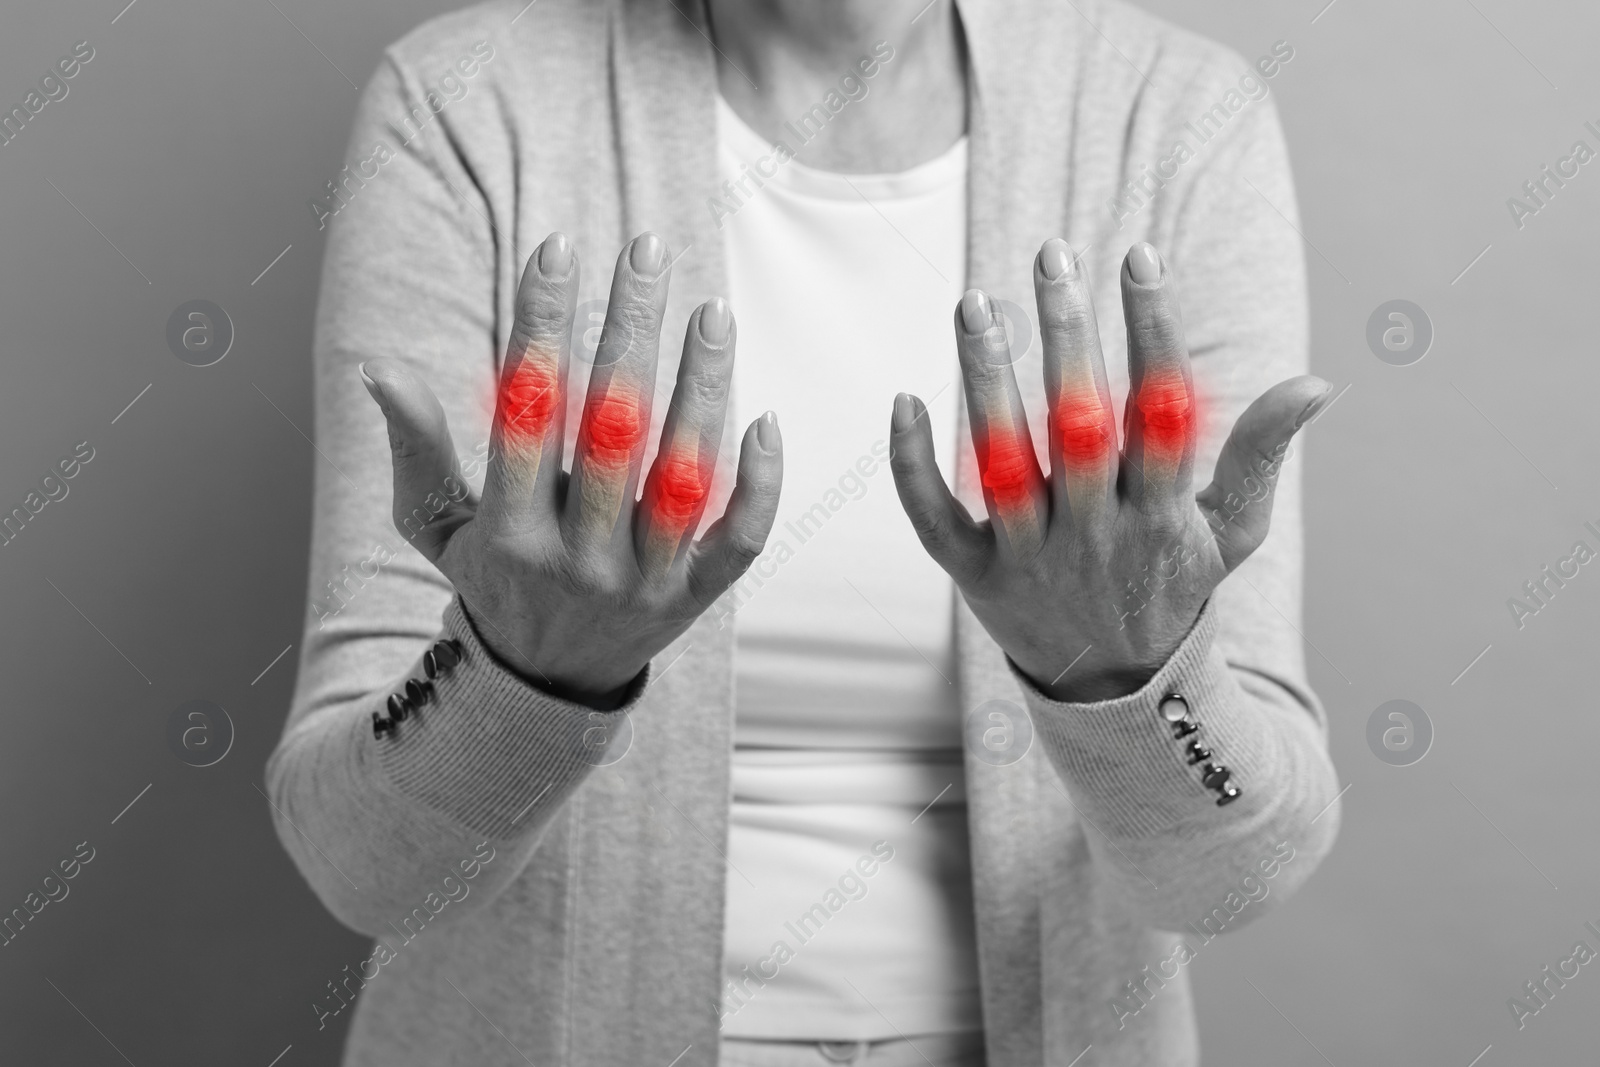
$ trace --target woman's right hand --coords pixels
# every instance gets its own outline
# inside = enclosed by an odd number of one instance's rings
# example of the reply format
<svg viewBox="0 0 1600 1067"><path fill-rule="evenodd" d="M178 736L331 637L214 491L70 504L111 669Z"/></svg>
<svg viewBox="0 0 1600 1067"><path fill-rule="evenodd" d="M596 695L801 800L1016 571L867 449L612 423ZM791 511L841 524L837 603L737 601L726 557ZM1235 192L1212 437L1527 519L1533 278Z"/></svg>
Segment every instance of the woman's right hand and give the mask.
<svg viewBox="0 0 1600 1067"><path fill-rule="evenodd" d="M549 236L529 259L519 284L511 342L500 378L482 498L466 489L442 407L428 386L401 359L372 359L362 365L363 380L385 415L394 461L394 524L453 584L482 640L505 666L552 694L596 708L615 708L645 664L691 625L761 553L776 513L782 477L781 437L771 411L751 423L742 440L736 483L722 517L695 541L720 447L734 361L735 327L725 300L714 298L691 313L672 402L665 417L660 448L636 503L649 428L670 259L663 240L651 232L636 237L617 260L602 336L586 395L571 474L562 468L570 339L579 283L578 257L563 234Z"/></svg>

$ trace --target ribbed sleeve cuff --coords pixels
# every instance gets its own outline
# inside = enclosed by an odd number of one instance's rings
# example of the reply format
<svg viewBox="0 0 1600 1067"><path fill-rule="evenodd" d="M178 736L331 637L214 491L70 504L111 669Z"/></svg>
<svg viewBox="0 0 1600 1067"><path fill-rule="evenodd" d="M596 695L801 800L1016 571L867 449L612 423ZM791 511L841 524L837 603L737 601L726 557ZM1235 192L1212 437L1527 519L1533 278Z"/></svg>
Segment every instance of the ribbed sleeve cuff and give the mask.
<svg viewBox="0 0 1600 1067"><path fill-rule="evenodd" d="M459 597L454 597L443 614L443 636L459 642L461 661L433 680L434 695L397 727L392 735L369 740L378 747L381 765L397 791L489 838L507 839L543 822L541 813L561 803L594 767L620 758L611 742L627 743L624 717L634 708L648 683L648 667L632 682L622 707L605 713L543 693L503 666L484 645L464 611ZM409 676L420 681L426 677L420 659Z"/></svg>
<svg viewBox="0 0 1600 1067"><path fill-rule="evenodd" d="M1252 808L1252 787L1265 780L1273 738L1213 643L1218 625L1215 611L1208 600L1189 633L1156 675L1137 692L1120 698L1088 703L1059 702L1046 696L1008 660L1024 692L1046 754L1066 782L1075 803L1087 812L1100 830L1112 836L1139 837L1165 832L1182 822L1236 815ZM1197 730L1182 737L1161 713L1161 703L1173 693L1183 698ZM1222 794L1202 781L1207 765L1226 768L1240 796L1223 807L1217 804ZM1210 756L1191 764L1190 742L1197 742Z"/></svg>

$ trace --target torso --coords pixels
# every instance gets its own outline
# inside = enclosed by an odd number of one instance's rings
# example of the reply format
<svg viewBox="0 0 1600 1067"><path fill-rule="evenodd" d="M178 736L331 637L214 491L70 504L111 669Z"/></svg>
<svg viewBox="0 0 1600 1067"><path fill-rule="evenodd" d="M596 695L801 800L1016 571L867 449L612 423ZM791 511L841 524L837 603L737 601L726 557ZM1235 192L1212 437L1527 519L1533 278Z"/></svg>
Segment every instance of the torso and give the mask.
<svg viewBox="0 0 1600 1067"><path fill-rule="evenodd" d="M888 465L888 417L895 393L909 390L927 399L944 460L954 446L959 389L949 313L965 284L966 142L920 166L898 174L845 176L772 160L771 147L719 102L719 170L732 183L763 159L763 187L746 178L734 213L723 220L731 302L739 322L739 359L734 385L738 426L769 408L782 408L786 456L784 494L766 557L737 586L736 710L725 954L725 1034L763 1037L876 1039L895 1036L878 1009L915 1034L979 1027L959 712L954 683L952 583L921 549L899 503Z"/></svg>

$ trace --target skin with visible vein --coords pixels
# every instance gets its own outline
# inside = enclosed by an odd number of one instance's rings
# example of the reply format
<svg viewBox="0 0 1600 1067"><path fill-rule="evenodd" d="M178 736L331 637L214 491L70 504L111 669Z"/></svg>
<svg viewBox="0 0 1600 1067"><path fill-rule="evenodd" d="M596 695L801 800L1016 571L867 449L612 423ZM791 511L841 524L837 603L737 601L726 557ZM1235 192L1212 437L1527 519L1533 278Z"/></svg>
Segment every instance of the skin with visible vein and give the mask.
<svg viewBox="0 0 1600 1067"><path fill-rule="evenodd" d="M709 497L730 393L736 332L731 312L719 297L691 313L677 380L653 470L643 471L670 257L663 240L646 232L621 252L614 272L607 322L588 387L570 473L562 467L566 404L564 387L579 284L578 256L562 234L551 234L529 260L519 287L511 341L499 380L483 491L452 500L411 541L454 586L482 641L503 666L550 693L599 709L616 708L649 661L688 628L747 568L763 548L775 517L782 476L782 447L776 417L767 411L743 435L734 485L722 514L696 539ZM400 528L446 477L464 485L442 406L404 361L373 358L362 366L363 380L386 418L394 466L394 519ZM633 496L642 478L646 500Z"/></svg>
<svg viewBox="0 0 1600 1067"><path fill-rule="evenodd" d="M1273 488L1291 437L1327 402L1328 383L1307 375L1276 384L1242 412L1219 456L1212 484L1192 494L1192 468L1201 422L1171 274L1152 246L1136 244L1125 259L1121 276L1132 389L1124 420L1125 449L1120 453L1089 283L1067 244L1054 238L1041 248L1034 270L1043 346L1050 446L1048 478L1038 465L1011 362L990 328L992 302L977 289L966 293L956 311L956 337L988 519L975 521L950 491L934 462L932 435L920 400L902 393L894 405L892 468L903 505L924 547L951 576L977 618L1016 665L1049 697L1075 701L1109 699L1135 692L1172 656L1215 588L1264 540L1269 526ZM1231 518L1209 528L1206 516L1225 513Z"/></svg>

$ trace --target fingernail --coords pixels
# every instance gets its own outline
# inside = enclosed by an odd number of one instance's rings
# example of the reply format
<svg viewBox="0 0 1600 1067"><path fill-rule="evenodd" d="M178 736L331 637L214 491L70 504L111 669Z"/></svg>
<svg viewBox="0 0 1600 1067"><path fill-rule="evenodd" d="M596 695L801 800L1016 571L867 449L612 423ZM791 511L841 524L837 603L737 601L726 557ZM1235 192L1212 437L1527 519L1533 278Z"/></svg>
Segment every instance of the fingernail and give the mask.
<svg viewBox="0 0 1600 1067"><path fill-rule="evenodd" d="M757 419L757 433L758 443L764 453L768 455L773 455L777 453L781 444L781 438L775 413L770 409Z"/></svg>
<svg viewBox="0 0 1600 1067"><path fill-rule="evenodd" d="M727 302L720 297L714 297L702 306L699 324L699 332L704 342L713 346L721 346L727 342L730 334L731 316Z"/></svg>
<svg viewBox="0 0 1600 1067"><path fill-rule="evenodd" d="M630 253L630 265L634 272L643 280L652 281L660 275L665 267L665 244L659 236L652 232L647 232L634 239Z"/></svg>
<svg viewBox="0 0 1600 1067"><path fill-rule="evenodd" d="M1127 256L1128 270L1133 281L1141 285L1153 285L1160 281L1162 270L1162 261L1155 249L1149 243L1141 242L1131 248Z"/></svg>
<svg viewBox="0 0 1600 1067"><path fill-rule="evenodd" d="M371 378L366 369L366 363L362 362L358 367L358 371L365 387L369 394L387 415L387 410L382 392L375 380Z"/></svg>
<svg viewBox="0 0 1600 1067"><path fill-rule="evenodd" d="M1297 418L1294 424L1294 429L1298 430L1302 427L1324 408L1332 390L1331 383L1323 392L1307 404Z"/></svg>
<svg viewBox="0 0 1600 1067"><path fill-rule="evenodd" d="M980 290L970 289L963 295L961 306L963 325L969 334L980 335L986 332L993 324L988 296Z"/></svg>
<svg viewBox="0 0 1600 1067"><path fill-rule="evenodd" d="M911 396L901 391L894 400L892 419L892 427L895 434L903 434L909 430L915 418L915 413Z"/></svg>
<svg viewBox="0 0 1600 1067"><path fill-rule="evenodd" d="M553 231L540 246L538 254L538 265L541 273L548 279L555 280L565 278L571 269L573 258L570 244L564 234Z"/></svg>
<svg viewBox="0 0 1600 1067"><path fill-rule="evenodd" d="M1040 254L1040 266L1045 277L1050 280L1056 280L1071 274L1074 264L1074 258L1071 247L1064 241L1058 238L1052 238L1043 245Z"/></svg>

